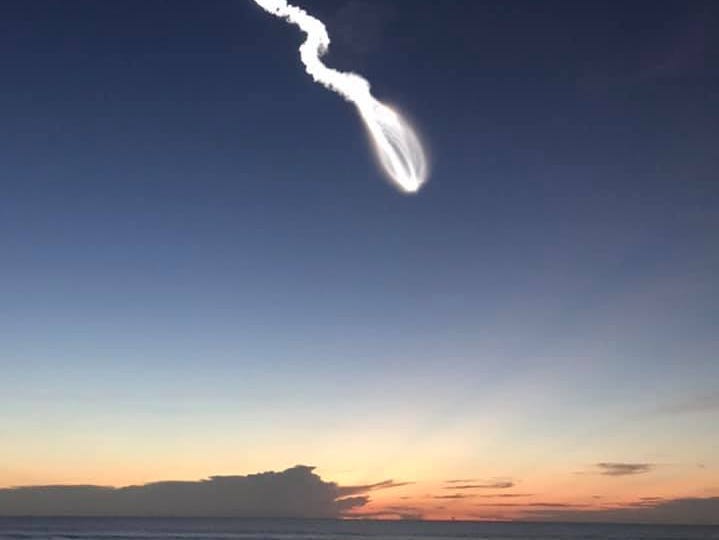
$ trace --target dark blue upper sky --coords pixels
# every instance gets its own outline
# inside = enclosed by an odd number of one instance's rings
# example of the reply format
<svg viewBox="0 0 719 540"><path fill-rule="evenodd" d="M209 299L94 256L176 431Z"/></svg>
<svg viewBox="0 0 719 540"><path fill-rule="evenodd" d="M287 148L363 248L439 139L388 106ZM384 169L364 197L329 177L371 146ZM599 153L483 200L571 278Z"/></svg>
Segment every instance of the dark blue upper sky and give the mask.
<svg viewBox="0 0 719 540"><path fill-rule="evenodd" d="M422 417L423 430L471 408L478 385L525 392L533 373L551 373L537 385L545 390L567 381L562 407L581 411L609 398L620 403L705 395L716 375L719 171L719 5L715 2L358 1L306 0L301 5L326 22L333 41L327 64L366 75L377 97L402 109L420 130L433 159L431 179L416 196L401 195L380 176L355 109L305 75L298 57L299 31L266 14L250 1L6 1L0 7L0 187L0 357L9 387L0 402L20 425L29 399L39 412L73 417L99 393L107 399L95 409L162 409L169 422L176 414L172 399L195 391L209 418L237 399L256 411L267 398L290 420L298 407L329 429L333 419L326 406L342 397L362 411L425 404L437 417ZM246 418L248 424L269 422L261 415ZM418 393L431 386L437 402Z"/></svg>

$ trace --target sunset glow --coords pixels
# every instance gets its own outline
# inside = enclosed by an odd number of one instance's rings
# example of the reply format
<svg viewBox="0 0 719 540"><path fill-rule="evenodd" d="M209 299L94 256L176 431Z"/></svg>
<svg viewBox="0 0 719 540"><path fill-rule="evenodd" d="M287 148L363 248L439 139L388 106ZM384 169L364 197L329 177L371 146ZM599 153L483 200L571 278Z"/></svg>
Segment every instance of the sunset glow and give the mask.
<svg viewBox="0 0 719 540"><path fill-rule="evenodd" d="M0 22L2 60L0 168L0 540L169 540L290 540L643 539L719 540L719 75L719 2L464 0L102 0L3 0Z"/></svg>

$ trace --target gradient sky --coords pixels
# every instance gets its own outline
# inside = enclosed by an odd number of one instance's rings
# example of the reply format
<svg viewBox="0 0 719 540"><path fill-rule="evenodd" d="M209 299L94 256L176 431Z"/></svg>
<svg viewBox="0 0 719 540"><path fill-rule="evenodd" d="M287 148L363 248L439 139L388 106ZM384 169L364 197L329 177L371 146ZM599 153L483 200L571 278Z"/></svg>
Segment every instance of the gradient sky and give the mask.
<svg viewBox="0 0 719 540"><path fill-rule="evenodd" d="M719 5L715 2L304 0L298 3L326 22L333 41L327 64L367 75L378 98L397 106L413 120L432 155L432 176L418 195L404 196L381 177L354 107L311 81L298 60L301 33L246 0L7 1L0 7L0 159L0 486L70 483L116 485L286 469L298 463L315 465L322 478L350 486L392 479L415 483L372 493L371 511L410 503L431 517L514 515L515 507L476 508L478 495L529 494L524 500L573 504L719 495L719 186ZM439 500L453 478L472 484L514 483L512 488L464 490L474 497ZM630 464L614 475L599 463Z"/></svg>

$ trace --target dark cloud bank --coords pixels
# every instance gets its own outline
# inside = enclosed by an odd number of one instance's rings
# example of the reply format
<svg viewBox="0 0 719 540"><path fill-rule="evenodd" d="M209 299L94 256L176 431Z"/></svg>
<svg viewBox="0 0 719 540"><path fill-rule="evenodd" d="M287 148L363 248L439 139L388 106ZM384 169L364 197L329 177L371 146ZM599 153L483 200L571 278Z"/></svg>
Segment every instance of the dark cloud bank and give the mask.
<svg viewBox="0 0 719 540"><path fill-rule="evenodd" d="M363 511L373 491L405 485L391 480L368 485L344 486L322 480L312 467L299 465L280 472L267 472L243 476L215 476L200 481L170 481L118 488L88 485L35 486L0 489L0 516L131 516L336 518L345 517L422 519L421 509L410 506L391 506L370 512ZM622 507L591 508L551 503L488 503L480 506L515 506L522 509L523 520L564 521L719 524L719 497L668 499L656 497L642 497L636 504ZM436 498L468 498L467 492L436 496ZM487 519L490 515L476 516ZM520 496L528 494L505 494Z"/></svg>
<svg viewBox="0 0 719 540"><path fill-rule="evenodd" d="M80 516L192 516L337 518L362 507L369 501L368 493L373 490L390 488L401 485L390 480L376 484L356 486L342 486L322 480L314 471L314 467L296 466L281 472L267 472L242 476L215 476L199 481L170 481L118 488L87 485L63 486L37 486L0 489L0 515L7 516Z"/></svg>
<svg viewBox="0 0 719 540"><path fill-rule="evenodd" d="M627 507L592 510L542 510L530 511L525 514L524 519L533 519L549 521L626 523L674 524L719 525L719 497L697 498L682 498L662 500L658 498L645 497L638 503Z"/></svg>

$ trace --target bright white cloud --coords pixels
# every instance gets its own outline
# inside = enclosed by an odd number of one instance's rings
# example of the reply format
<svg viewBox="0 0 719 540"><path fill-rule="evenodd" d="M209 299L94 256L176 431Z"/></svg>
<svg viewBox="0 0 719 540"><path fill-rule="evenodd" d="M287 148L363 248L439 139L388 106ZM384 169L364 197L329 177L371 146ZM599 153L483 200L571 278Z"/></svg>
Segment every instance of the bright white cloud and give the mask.
<svg viewBox="0 0 719 540"><path fill-rule="evenodd" d="M308 73L315 81L340 94L356 106L368 130L381 165L389 177L405 192L416 192L427 179L428 173L427 159L419 138L408 122L398 113L372 96L368 81L354 73L342 72L329 68L323 64L320 58L328 50L330 39L323 23L300 8L289 4L284 0L254 0L257 4L270 13L298 26L306 35L306 40L299 48L301 59Z"/></svg>

